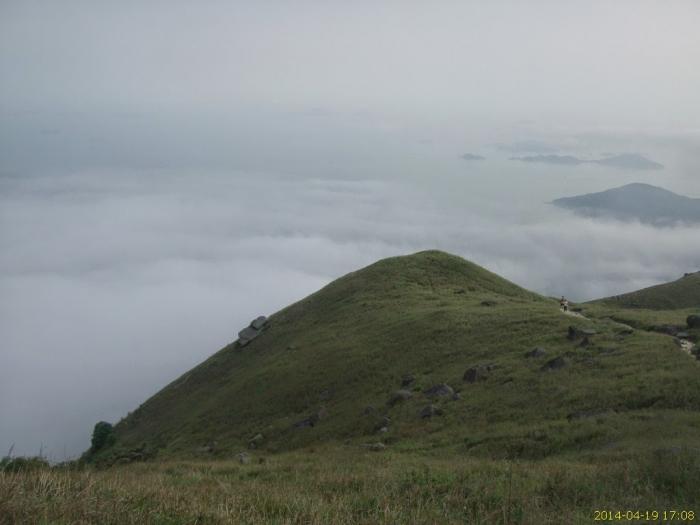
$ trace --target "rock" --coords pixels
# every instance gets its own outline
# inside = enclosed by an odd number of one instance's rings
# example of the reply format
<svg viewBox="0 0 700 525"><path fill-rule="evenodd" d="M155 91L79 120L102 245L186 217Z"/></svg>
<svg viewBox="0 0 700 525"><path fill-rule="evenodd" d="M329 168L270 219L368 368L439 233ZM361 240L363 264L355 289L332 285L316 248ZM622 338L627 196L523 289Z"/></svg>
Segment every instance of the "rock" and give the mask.
<svg viewBox="0 0 700 525"><path fill-rule="evenodd" d="M424 392L426 396L431 397L450 397L454 395L454 391L448 384L442 383L443 384L438 384L431 387Z"/></svg>
<svg viewBox="0 0 700 525"><path fill-rule="evenodd" d="M410 385L415 381L415 377L411 374L407 374L407 375L402 376L401 387L406 387Z"/></svg>
<svg viewBox="0 0 700 525"><path fill-rule="evenodd" d="M389 431L388 427L384 426L377 431L380 433L387 433Z"/></svg>
<svg viewBox="0 0 700 525"><path fill-rule="evenodd" d="M590 345L591 343L591 342L588 336L584 336L582 340L580 342L578 346L581 347L586 347Z"/></svg>
<svg viewBox="0 0 700 525"><path fill-rule="evenodd" d="M700 328L700 315L692 314L687 317L686 321L688 328Z"/></svg>
<svg viewBox="0 0 700 525"><path fill-rule="evenodd" d="M592 336L597 334L597 331L592 329L581 329L575 326L569 326L568 331L567 338L572 341L585 336Z"/></svg>
<svg viewBox="0 0 700 525"><path fill-rule="evenodd" d="M541 347L537 347L532 350L525 353L525 358L537 358L542 357L547 354L546 350Z"/></svg>
<svg viewBox="0 0 700 525"><path fill-rule="evenodd" d="M238 339L240 346L244 346L254 339L259 335L259 331L251 327L246 327L238 333Z"/></svg>
<svg viewBox="0 0 700 525"><path fill-rule="evenodd" d="M375 413L376 412L376 408L374 406L370 405L369 405L364 408L363 413L365 415L370 415Z"/></svg>
<svg viewBox="0 0 700 525"><path fill-rule="evenodd" d="M266 326L268 322L266 317L264 316L260 316L251 322L250 327L256 330L260 330L265 326Z"/></svg>
<svg viewBox="0 0 700 525"><path fill-rule="evenodd" d="M251 461L251 457L248 453L244 452L242 452L237 455L237 458L240 464L249 464Z"/></svg>
<svg viewBox="0 0 700 525"><path fill-rule="evenodd" d="M412 393L407 390L401 389L394 392L387 403L391 406L393 406L400 402L410 399L412 397Z"/></svg>
<svg viewBox="0 0 700 525"><path fill-rule="evenodd" d="M461 399L461 394L457 392L456 392L452 395L451 399L455 401Z"/></svg>
<svg viewBox="0 0 700 525"><path fill-rule="evenodd" d="M390 418L386 416L383 416L374 426L374 431L377 432L381 432L382 427L383 428L388 428L391 422Z"/></svg>
<svg viewBox="0 0 700 525"><path fill-rule="evenodd" d="M472 383L479 381L484 380L488 377L488 373L494 368L494 365L480 365L467 369L462 377L465 382Z"/></svg>
<svg viewBox="0 0 700 525"><path fill-rule="evenodd" d="M678 332L674 335L678 338L681 339L687 339L691 336L690 335L688 332Z"/></svg>
<svg viewBox="0 0 700 525"><path fill-rule="evenodd" d="M432 417L438 415L442 415L443 413L442 409L434 405L430 404L423 408L420 412L420 417L424 419Z"/></svg>
<svg viewBox="0 0 700 525"><path fill-rule="evenodd" d="M314 427L316 423L317 422L310 417L308 417L293 424L294 428L303 428Z"/></svg>
<svg viewBox="0 0 700 525"><path fill-rule="evenodd" d="M213 444L209 444L202 446L195 449L195 452L202 454L210 454L214 452L215 448Z"/></svg>
<svg viewBox="0 0 700 525"><path fill-rule="evenodd" d="M363 446L371 451L376 451L374 452L382 451L386 449L386 445L380 442L376 442L376 443L367 444L363 445Z"/></svg>
<svg viewBox="0 0 700 525"><path fill-rule="evenodd" d="M683 330L685 328L682 326L665 324L663 325L657 325L650 327L653 331L661 333L668 335L675 336L678 332Z"/></svg>
<svg viewBox="0 0 700 525"><path fill-rule="evenodd" d="M263 316L259 316L259 317L252 321L249 326L245 328L238 333L238 342L240 346L245 346L251 341L260 335L268 323L267 318Z"/></svg>
<svg viewBox="0 0 700 525"><path fill-rule="evenodd" d="M495 301L491 300L485 300L480 303L481 306L490 307L496 306L497 304Z"/></svg>
<svg viewBox="0 0 700 525"><path fill-rule="evenodd" d="M250 440L248 445L250 449L255 449L264 441L264 437L262 434L258 433Z"/></svg>
<svg viewBox="0 0 700 525"><path fill-rule="evenodd" d="M314 427L319 421L328 417L328 412L325 407L321 407L318 411L312 414L306 418L294 423L293 428L303 428Z"/></svg>
<svg viewBox="0 0 700 525"><path fill-rule="evenodd" d="M566 367L569 363L567 359L562 356L560 356L547 361L541 368L541 370L546 371L553 370L557 370Z"/></svg>

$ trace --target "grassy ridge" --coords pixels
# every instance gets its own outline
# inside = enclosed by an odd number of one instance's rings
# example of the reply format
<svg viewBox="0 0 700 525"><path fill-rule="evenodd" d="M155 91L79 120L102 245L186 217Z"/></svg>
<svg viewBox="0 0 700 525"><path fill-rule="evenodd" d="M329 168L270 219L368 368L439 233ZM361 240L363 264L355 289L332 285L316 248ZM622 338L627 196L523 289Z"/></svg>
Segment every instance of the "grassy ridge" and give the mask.
<svg viewBox="0 0 700 525"><path fill-rule="evenodd" d="M658 310L665 310L687 308L700 309L700 271L685 276L675 281L646 288L632 292L595 301L615 307L632 308L640 308Z"/></svg>
<svg viewBox="0 0 700 525"><path fill-rule="evenodd" d="M397 451L424 453L438 448L476 457L509 458L542 458L554 455L573 456L599 450L653 449L663 442L679 446L700 441L700 370L667 336L639 330L629 333L607 315L587 320L563 316L554 301L529 292L461 258L435 251L384 260L344 277L271 317L269 330L242 349L231 344L157 394L116 426L117 444L97 457L108 463L127 450L139 447L155 451L160 458L232 458L259 432L265 437L258 447L266 454L340 441L355 445L380 441ZM405 374L413 374L412 398L390 407L386 404ZM425 389L444 382L460 392L461 399L427 398ZM565 337L571 324L597 331L586 347ZM466 369L488 363L493 369L481 380L470 384L462 379ZM431 402L444 413L426 420L418 415ZM294 424L316 414L321 417L313 428L296 428ZM537 345L546 348L546 357L528 359L523 355ZM562 369L542 371L544 363L558 357L566 363ZM376 433L385 416L391 420L386 433Z"/></svg>

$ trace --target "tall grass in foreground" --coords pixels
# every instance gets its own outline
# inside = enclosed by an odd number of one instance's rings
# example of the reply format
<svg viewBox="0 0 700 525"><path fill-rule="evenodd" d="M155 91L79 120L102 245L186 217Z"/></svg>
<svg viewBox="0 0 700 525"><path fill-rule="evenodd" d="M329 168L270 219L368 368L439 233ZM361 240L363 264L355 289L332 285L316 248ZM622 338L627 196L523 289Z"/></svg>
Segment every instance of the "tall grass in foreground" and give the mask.
<svg viewBox="0 0 700 525"><path fill-rule="evenodd" d="M103 470L50 469L0 473L0 523L200 524L215 523L258 524L313 524L480 523L489 524L592 523L594 509L700 510L698 503L700 483L700 458L695 451L669 451L609 462L582 463L551 460L536 462L515 462L466 459L429 459L391 454L349 451L336 451L322 454L303 452L271 457L263 464L241 465L233 462L199 463L190 462L135 464Z"/></svg>

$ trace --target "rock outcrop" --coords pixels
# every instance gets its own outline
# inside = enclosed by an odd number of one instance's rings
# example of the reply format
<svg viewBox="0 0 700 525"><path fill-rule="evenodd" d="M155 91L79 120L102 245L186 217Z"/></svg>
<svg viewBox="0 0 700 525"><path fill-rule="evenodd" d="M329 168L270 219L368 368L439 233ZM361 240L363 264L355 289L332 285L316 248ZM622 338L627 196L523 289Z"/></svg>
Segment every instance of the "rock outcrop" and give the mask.
<svg viewBox="0 0 700 525"><path fill-rule="evenodd" d="M238 333L238 342L239 346L246 346L251 341L259 336L268 326L268 319L264 316L259 316L251 322L249 326L245 328Z"/></svg>

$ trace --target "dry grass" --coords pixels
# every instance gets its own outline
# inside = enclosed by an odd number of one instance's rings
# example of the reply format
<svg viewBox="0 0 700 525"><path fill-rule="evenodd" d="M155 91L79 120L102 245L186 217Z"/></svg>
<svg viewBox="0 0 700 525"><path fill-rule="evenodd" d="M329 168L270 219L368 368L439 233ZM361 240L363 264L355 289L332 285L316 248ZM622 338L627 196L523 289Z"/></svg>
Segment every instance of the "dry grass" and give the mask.
<svg viewBox="0 0 700 525"><path fill-rule="evenodd" d="M700 478L700 461L696 452L671 452L632 459L589 463L559 461L519 462L476 460L465 458L429 459L413 456L338 449L312 453L306 452L273 456L263 464L240 465L236 462L135 464L103 470L76 470L58 469L0 474L0 523L200 524L211 523L260 524L310 524L483 523L494 524L591 523L593 510L601 508L698 509L697 489Z"/></svg>

